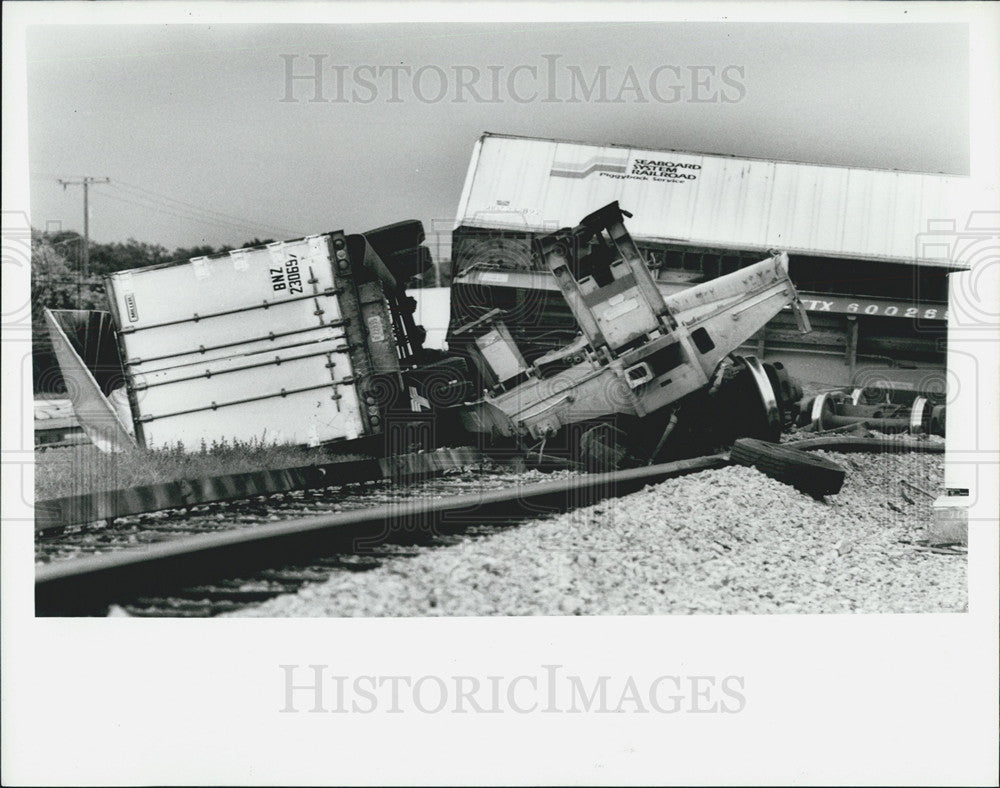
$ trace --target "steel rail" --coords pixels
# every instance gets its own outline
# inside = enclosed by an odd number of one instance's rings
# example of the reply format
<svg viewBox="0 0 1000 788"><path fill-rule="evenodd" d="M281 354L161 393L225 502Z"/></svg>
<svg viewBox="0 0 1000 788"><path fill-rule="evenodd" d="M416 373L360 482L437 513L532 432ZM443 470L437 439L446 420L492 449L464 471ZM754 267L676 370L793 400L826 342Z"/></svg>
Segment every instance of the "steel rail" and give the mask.
<svg viewBox="0 0 1000 788"><path fill-rule="evenodd" d="M698 471L724 467L729 461L724 453L670 463L608 473L581 475L517 488L453 496L437 500L414 499L364 510L324 515L194 537L186 537L142 547L44 565L36 568L35 587L36 615L102 615L109 604L143 595L160 594L257 569L338 552L359 552L395 538L429 537L455 532L473 523L506 522L569 510L633 492L647 484Z"/></svg>
<svg viewBox="0 0 1000 788"><path fill-rule="evenodd" d="M838 436L822 436L781 444L789 447L804 450L823 450L841 452L871 452L875 451L883 453L907 452L944 453L945 443L932 443L922 440L902 438L881 438Z"/></svg>
<svg viewBox="0 0 1000 788"><path fill-rule="evenodd" d="M176 480L154 484L38 500L35 504L35 531L42 534L72 525L106 521L120 517L325 486L390 478L400 481L483 461L487 456L479 450L467 446L417 454L398 455L390 458L349 460L317 465L301 466ZM888 439L839 436L823 436L788 443L790 447L806 450L853 451L891 450L942 453L945 445L903 438Z"/></svg>
<svg viewBox="0 0 1000 788"><path fill-rule="evenodd" d="M35 504L35 531L42 534L72 525L100 522L126 516L293 491L384 479L403 481L485 461L486 455L480 450L470 447L456 447L415 454L411 453L382 458L344 460L327 463L176 480L154 484L39 500Z"/></svg>
<svg viewBox="0 0 1000 788"><path fill-rule="evenodd" d="M690 473L728 466L729 456L725 453L602 474L587 474L505 490L460 495L434 500L413 499L360 511L331 514L201 536L179 538L163 543L38 566L35 581L36 615L102 615L110 603L144 595L159 594L250 571L337 552L356 553L394 539L448 534L475 523L506 522L569 510L633 492L643 486ZM908 439L825 436L783 444L795 449L847 452L944 452L944 444Z"/></svg>
<svg viewBox="0 0 1000 788"><path fill-rule="evenodd" d="M38 500L35 504L35 532L43 534L72 525L100 522L126 516L313 488L388 478L400 481L483 461L487 457L482 451L468 447L457 447L416 454L399 455L389 458L342 461L319 465L302 466L177 480L154 484ZM901 438L890 439L835 436L823 436L787 443L791 447L803 450L856 451L915 451L942 454L945 445Z"/></svg>

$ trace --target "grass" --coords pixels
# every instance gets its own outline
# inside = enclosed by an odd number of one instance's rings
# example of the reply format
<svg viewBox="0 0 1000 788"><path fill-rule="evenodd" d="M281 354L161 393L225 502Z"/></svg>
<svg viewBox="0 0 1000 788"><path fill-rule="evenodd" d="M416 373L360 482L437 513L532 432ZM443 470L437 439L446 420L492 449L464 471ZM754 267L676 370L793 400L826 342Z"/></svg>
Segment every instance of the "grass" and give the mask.
<svg viewBox="0 0 1000 788"><path fill-rule="evenodd" d="M255 440L250 442L218 443L203 445L197 452L188 452L181 444L171 449L139 450L129 453L107 454L90 445L45 450L35 453L35 494L36 500L151 484L175 480L328 463L343 459L360 459L363 455L357 454L333 456L323 448L305 448L300 446L268 444Z"/></svg>

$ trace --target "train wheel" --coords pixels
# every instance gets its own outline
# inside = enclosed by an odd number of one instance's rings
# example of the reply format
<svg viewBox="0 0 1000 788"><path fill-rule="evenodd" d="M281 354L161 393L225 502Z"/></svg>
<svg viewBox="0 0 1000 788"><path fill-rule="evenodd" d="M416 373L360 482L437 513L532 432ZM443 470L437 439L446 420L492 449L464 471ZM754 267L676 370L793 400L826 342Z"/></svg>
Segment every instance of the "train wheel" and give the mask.
<svg viewBox="0 0 1000 788"><path fill-rule="evenodd" d="M932 435L945 436L946 414L946 409L944 405L933 406L931 413L931 424L930 431Z"/></svg>
<svg viewBox="0 0 1000 788"><path fill-rule="evenodd" d="M744 386L746 407L743 434L776 442L780 437L783 425L779 398L764 367L755 356L738 357L744 367L743 374L749 382Z"/></svg>
<svg viewBox="0 0 1000 788"><path fill-rule="evenodd" d="M917 435L921 435L928 431L927 428L930 425L932 408L928 407L928 400L924 397L917 397L912 405L909 422L909 430L911 434Z"/></svg>

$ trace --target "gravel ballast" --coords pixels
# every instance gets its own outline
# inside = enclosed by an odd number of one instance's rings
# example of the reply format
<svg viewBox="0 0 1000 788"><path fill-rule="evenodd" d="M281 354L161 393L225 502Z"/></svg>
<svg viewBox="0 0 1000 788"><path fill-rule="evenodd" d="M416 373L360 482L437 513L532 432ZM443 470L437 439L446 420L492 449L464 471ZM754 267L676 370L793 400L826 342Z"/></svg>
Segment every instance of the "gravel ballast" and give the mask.
<svg viewBox="0 0 1000 788"><path fill-rule="evenodd" d="M920 543L932 513L931 496L941 487L943 466L940 454L842 454L818 452L848 469L842 492L819 502L748 467L733 466L674 479L631 495L446 546L427 548L415 556L394 558L364 573L344 573L231 615L248 616L594 615L724 613L956 612L968 609L966 556L931 553Z"/></svg>

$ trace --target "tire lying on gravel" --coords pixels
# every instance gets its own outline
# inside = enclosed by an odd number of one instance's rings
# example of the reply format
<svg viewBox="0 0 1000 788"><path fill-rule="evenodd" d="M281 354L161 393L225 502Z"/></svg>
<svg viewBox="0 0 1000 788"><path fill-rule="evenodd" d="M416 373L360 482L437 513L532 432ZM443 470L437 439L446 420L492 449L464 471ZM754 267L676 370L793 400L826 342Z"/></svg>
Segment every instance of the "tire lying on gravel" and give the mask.
<svg viewBox="0 0 1000 788"><path fill-rule="evenodd" d="M730 460L734 463L755 468L765 474L816 498L837 493L842 487L846 472L843 467L834 462L788 446L750 438L743 438L736 441L731 451Z"/></svg>

